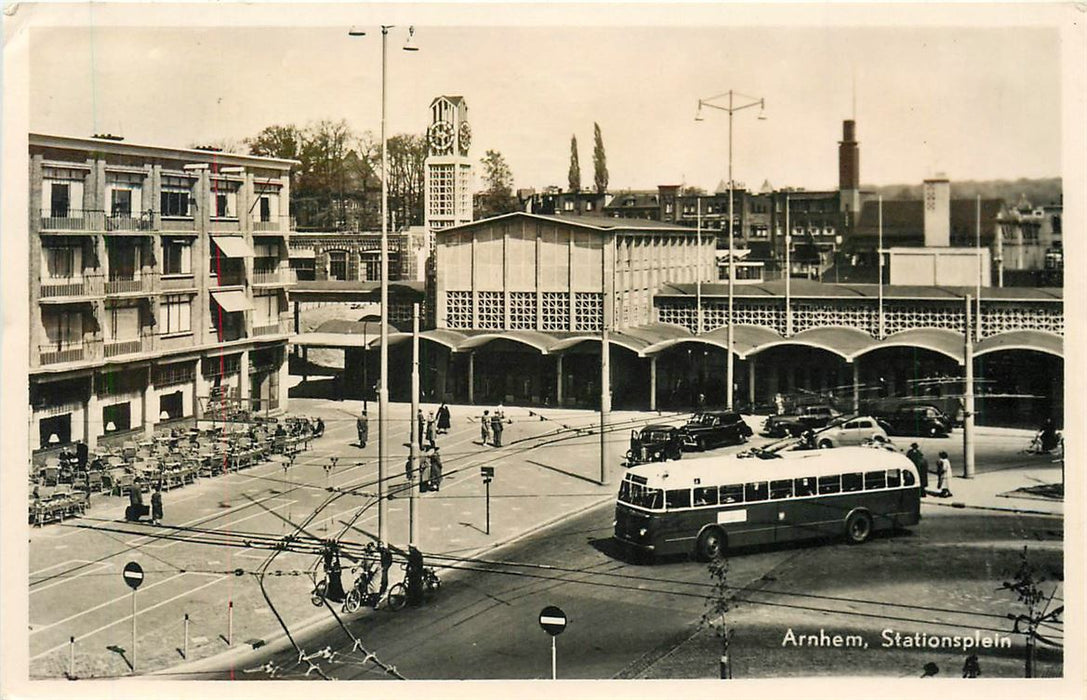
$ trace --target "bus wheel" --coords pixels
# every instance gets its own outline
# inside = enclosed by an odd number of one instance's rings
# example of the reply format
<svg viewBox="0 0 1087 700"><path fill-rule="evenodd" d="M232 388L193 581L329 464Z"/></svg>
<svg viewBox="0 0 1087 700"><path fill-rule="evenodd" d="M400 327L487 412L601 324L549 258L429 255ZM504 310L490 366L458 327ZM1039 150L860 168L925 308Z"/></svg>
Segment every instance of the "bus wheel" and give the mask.
<svg viewBox="0 0 1087 700"><path fill-rule="evenodd" d="M723 555L724 551L724 537L719 528L712 527L705 530L699 538L697 545L697 554L700 559L704 561L711 561Z"/></svg>
<svg viewBox="0 0 1087 700"><path fill-rule="evenodd" d="M865 542L868 538L872 530L872 520L870 514L861 510L850 515L846 522L846 533L848 541L852 544L859 544Z"/></svg>

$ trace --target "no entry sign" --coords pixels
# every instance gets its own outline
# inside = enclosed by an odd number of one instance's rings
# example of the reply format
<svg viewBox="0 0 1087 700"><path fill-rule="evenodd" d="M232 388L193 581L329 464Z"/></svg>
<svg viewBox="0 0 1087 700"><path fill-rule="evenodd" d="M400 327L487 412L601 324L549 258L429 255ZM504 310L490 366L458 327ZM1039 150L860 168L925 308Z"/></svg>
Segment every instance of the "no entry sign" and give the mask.
<svg viewBox="0 0 1087 700"><path fill-rule="evenodd" d="M559 608L555 606L547 606L541 612L539 616L539 624L549 635L556 636L562 633L567 624L567 619L565 613Z"/></svg>
<svg viewBox="0 0 1087 700"><path fill-rule="evenodd" d="M135 562L129 562L124 568L122 576L127 585L134 590L141 585L144 578L144 573L141 566Z"/></svg>

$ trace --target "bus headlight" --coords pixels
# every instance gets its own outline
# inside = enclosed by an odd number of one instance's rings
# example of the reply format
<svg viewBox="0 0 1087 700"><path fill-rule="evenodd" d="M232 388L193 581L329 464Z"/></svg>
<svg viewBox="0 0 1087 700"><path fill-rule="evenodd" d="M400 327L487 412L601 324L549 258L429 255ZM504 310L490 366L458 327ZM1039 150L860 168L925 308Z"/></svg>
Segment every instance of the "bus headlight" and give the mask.
<svg viewBox="0 0 1087 700"><path fill-rule="evenodd" d="M645 537L648 531L645 527L639 529L639 537Z"/></svg>

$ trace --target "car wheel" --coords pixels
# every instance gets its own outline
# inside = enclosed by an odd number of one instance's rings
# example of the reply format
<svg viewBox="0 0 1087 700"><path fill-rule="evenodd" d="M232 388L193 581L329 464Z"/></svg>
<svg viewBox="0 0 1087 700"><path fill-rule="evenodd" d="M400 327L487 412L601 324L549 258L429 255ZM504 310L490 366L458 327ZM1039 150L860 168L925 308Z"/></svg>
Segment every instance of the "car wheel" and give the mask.
<svg viewBox="0 0 1087 700"><path fill-rule="evenodd" d="M828 439L824 439L818 442L818 447L821 449L829 449L834 447L833 443Z"/></svg>
<svg viewBox="0 0 1087 700"><path fill-rule="evenodd" d="M696 439L696 446L698 451L703 451L703 452L707 450L707 443L705 437L700 437Z"/></svg>
<svg viewBox="0 0 1087 700"><path fill-rule="evenodd" d="M715 527L712 527L705 530L699 538L697 545L697 554L700 559L704 561L711 561L723 555L725 550L725 545L724 536L720 529Z"/></svg>
<svg viewBox="0 0 1087 700"><path fill-rule="evenodd" d="M846 522L846 534L848 542L852 544L859 544L865 542L870 536L872 528L872 520L870 515L864 511L857 511L850 515Z"/></svg>

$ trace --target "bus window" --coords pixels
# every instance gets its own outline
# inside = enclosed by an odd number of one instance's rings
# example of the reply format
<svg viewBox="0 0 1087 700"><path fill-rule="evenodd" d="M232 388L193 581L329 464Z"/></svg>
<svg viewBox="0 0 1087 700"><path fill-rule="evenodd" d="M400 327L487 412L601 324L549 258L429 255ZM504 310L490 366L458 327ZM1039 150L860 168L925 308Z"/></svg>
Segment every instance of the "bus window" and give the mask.
<svg viewBox="0 0 1087 700"><path fill-rule="evenodd" d="M794 479L794 494L798 497L815 495L816 489L816 481L815 477L802 478Z"/></svg>
<svg viewBox="0 0 1087 700"><path fill-rule="evenodd" d="M903 485L908 487L914 485L915 481L914 476L912 472L904 469L902 473L903 477Z"/></svg>
<svg viewBox="0 0 1087 700"><path fill-rule="evenodd" d="M900 486L900 471L897 469L887 470L887 488L896 488Z"/></svg>
<svg viewBox="0 0 1087 700"><path fill-rule="evenodd" d="M881 489L886 488L886 470L876 471L866 472L864 475L864 485L866 490Z"/></svg>
<svg viewBox="0 0 1087 700"><path fill-rule="evenodd" d="M694 490L694 506L718 505L718 489L715 485L711 487L696 487Z"/></svg>
<svg viewBox="0 0 1087 700"><path fill-rule="evenodd" d="M821 494L830 494L839 493L841 490L841 479L840 475L832 475L828 476L822 476L818 478L818 492Z"/></svg>
<svg viewBox="0 0 1087 700"><path fill-rule="evenodd" d="M740 484L721 486L719 489L719 501L721 505L725 504L738 503L744 501L744 486Z"/></svg>
<svg viewBox="0 0 1087 700"><path fill-rule="evenodd" d="M859 491L863 489L863 475L858 472L856 473L849 473L843 474L841 479L842 483L842 492L848 492Z"/></svg>
<svg viewBox="0 0 1087 700"><path fill-rule="evenodd" d="M688 489L678 489L674 490L667 490L665 494L666 509L679 508L691 507L691 491Z"/></svg>
<svg viewBox="0 0 1087 700"><path fill-rule="evenodd" d="M661 490L650 488L625 480L621 485L619 496L619 501L623 502L636 506L653 509L659 509L661 506Z"/></svg>
<svg viewBox="0 0 1087 700"><path fill-rule="evenodd" d="M753 482L745 484L745 501L749 502L766 500L768 496L768 483L764 481L762 482Z"/></svg>
<svg viewBox="0 0 1087 700"><path fill-rule="evenodd" d="M775 480L770 482L770 499L780 499L792 497L792 480L788 479L783 480Z"/></svg>

